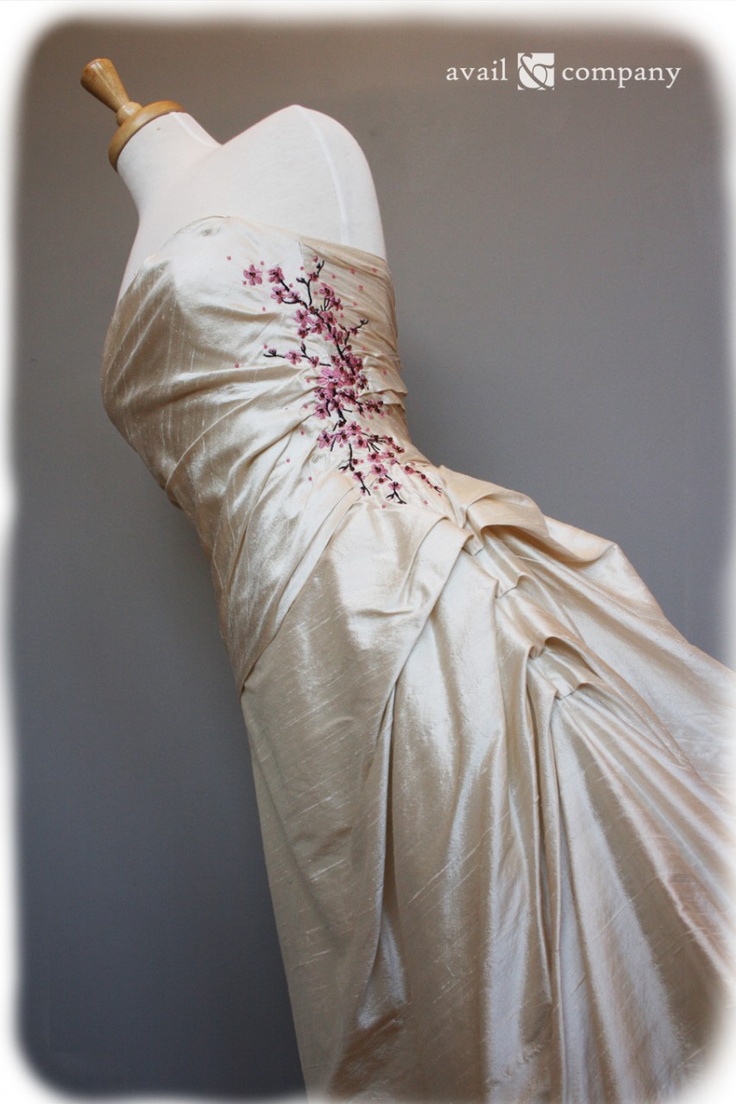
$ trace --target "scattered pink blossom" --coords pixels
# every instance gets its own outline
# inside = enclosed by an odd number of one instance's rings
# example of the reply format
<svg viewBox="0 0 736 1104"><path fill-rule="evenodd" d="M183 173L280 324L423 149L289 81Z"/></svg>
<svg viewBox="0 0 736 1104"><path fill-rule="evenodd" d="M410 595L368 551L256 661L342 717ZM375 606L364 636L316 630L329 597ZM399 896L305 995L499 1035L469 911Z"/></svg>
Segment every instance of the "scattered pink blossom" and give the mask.
<svg viewBox="0 0 736 1104"><path fill-rule="evenodd" d="M262 278L262 270L258 270L252 263L248 269L243 270L243 275L245 278L244 282L252 286L261 285L263 281Z"/></svg>

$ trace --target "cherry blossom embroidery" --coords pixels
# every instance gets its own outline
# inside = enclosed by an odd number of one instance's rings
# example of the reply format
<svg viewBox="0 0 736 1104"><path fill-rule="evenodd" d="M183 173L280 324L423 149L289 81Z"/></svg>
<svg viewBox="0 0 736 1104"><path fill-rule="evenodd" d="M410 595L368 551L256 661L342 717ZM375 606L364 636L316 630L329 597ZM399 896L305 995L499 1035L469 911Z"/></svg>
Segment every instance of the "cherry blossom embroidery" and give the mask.
<svg viewBox="0 0 736 1104"><path fill-rule="evenodd" d="M314 387L313 412L318 419L330 423L319 433L318 446L330 451L345 450L346 457L338 469L350 473L365 496L380 486L386 499L402 504L400 475L404 473L417 476L439 494L443 492L424 473L399 459L404 449L392 436L373 432L365 422L384 415L384 404L380 398L370 396L362 357L353 351L353 338L370 323L363 317L356 325L346 326L342 301L332 286L320 279L325 262L314 255L312 268L288 284L280 266L269 269L267 278L272 287L271 296L278 304L295 306L293 318L300 341L298 348L284 352L272 347L266 349L264 356L284 359L293 365L308 364L316 373L307 377ZM262 283L262 271L252 264L242 273L250 286ZM325 346L334 350L326 357Z"/></svg>
<svg viewBox="0 0 736 1104"><path fill-rule="evenodd" d="M262 284L262 270L258 271L252 263L248 269L243 271L244 278L243 283L252 286Z"/></svg>

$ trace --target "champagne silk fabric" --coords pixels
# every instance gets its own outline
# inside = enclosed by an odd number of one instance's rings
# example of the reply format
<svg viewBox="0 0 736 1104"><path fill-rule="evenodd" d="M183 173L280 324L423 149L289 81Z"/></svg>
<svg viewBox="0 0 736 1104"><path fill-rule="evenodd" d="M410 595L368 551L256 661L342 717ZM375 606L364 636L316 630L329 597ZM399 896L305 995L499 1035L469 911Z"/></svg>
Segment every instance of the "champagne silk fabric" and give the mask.
<svg viewBox="0 0 736 1104"><path fill-rule="evenodd" d="M248 727L269 875L307 1085L311 1092L350 1100L636 1102L667 1097L697 1064L717 1021L727 967L727 806L723 756L733 686L722 668L682 640L615 545L545 517L527 497L429 464L409 442L403 410L391 285L384 261L360 251L233 219L214 217L188 226L144 266L118 307L105 348L104 399L110 416L171 498L192 520L211 559L223 635L228 645ZM335 400L331 365L357 381Z"/></svg>

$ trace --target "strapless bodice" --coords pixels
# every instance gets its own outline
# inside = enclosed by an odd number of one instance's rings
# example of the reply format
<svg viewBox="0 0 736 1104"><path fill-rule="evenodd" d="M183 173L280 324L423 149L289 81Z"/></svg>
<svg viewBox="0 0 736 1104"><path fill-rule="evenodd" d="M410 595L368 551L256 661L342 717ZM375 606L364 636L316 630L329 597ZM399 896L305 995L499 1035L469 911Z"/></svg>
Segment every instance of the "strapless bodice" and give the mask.
<svg viewBox="0 0 736 1104"><path fill-rule="evenodd" d="M211 560L222 630L240 686L338 527L349 514L361 556L383 555L385 585L417 561L417 550L431 532L439 586L462 545L477 549L482 527L512 525L550 541L548 525L535 504L524 495L435 466L412 445L406 425L392 282L384 259L349 246L300 238L289 231L229 217L210 217L183 228L142 267L118 305L108 332L103 364L103 400L109 416L174 502L190 517ZM581 557L596 559L607 544L592 537Z"/></svg>

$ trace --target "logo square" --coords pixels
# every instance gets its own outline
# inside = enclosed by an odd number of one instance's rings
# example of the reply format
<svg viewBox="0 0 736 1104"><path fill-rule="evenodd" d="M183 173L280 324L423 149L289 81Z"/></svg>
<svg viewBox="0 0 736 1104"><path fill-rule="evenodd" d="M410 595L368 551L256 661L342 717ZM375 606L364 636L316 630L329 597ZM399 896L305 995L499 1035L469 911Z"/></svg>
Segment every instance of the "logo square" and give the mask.
<svg viewBox="0 0 736 1104"><path fill-rule="evenodd" d="M518 62L518 83L517 88L521 90L550 90L555 88L555 53L525 52L517 54Z"/></svg>

